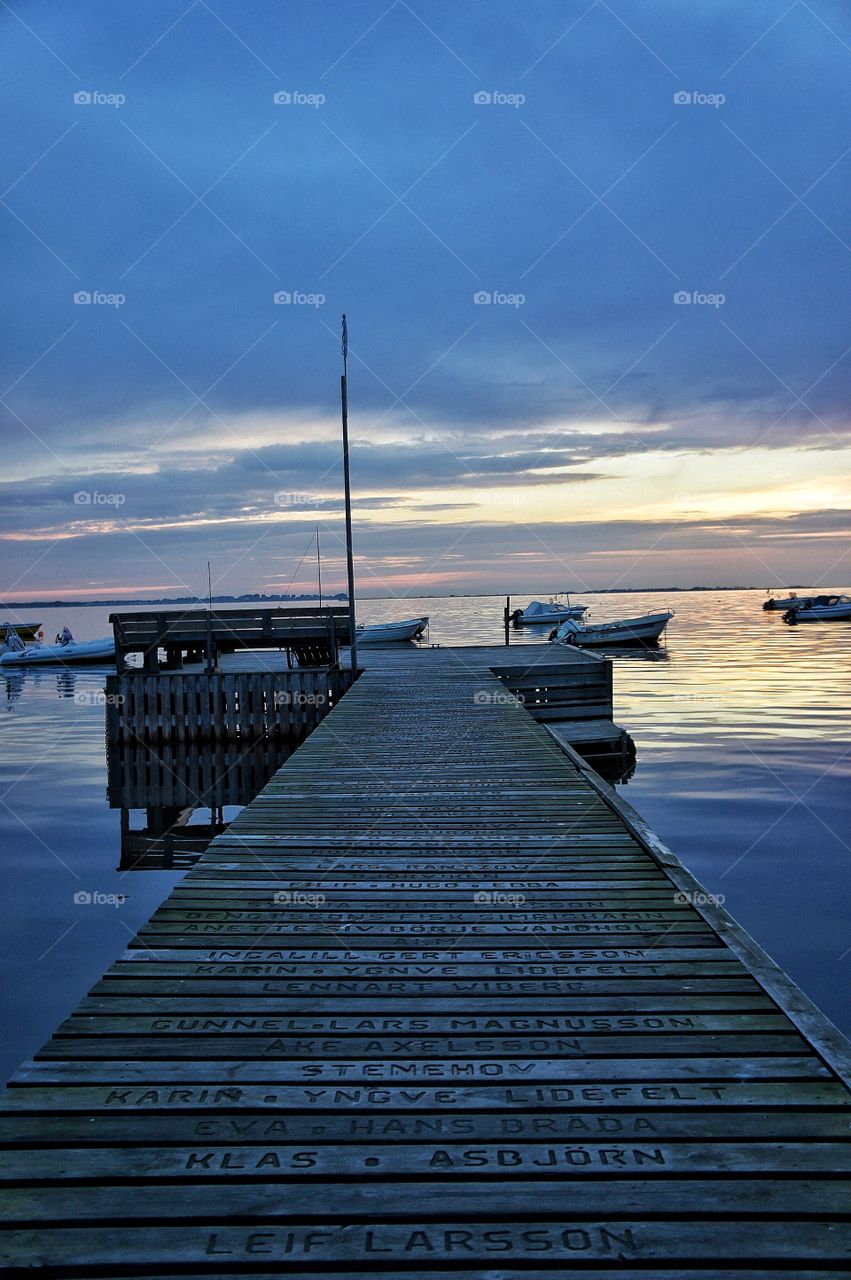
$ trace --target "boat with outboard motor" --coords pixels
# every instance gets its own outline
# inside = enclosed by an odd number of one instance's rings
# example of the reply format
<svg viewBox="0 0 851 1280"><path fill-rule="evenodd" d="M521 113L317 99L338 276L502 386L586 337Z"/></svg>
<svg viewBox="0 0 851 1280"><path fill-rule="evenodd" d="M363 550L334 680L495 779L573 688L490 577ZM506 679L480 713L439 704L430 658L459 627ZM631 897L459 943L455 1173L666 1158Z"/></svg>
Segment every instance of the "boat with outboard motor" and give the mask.
<svg viewBox="0 0 851 1280"><path fill-rule="evenodd" d="M0 658L0 664L4 667L51 664L60 665L106 662L114 658L115 648L113 637L77 642L68 628L64 627L53 644L35 644L25 645L16 633L8 634Z"/></svg>
<svg viewBox="0 0 851 1280"><path fill-rule="evenodd" d="M841 621L851 619L851 596L839 594L817 596L788 610L783 615L783 620L788 623L823 621Z"/></svg>
<svg viewBox="0 0 851 1280"><path fill-rule="evenodd" d="M814 601L817 597L813 595L798 596L795 591L791 591L788 597L776 597L770 596L763 603L761 608L765 611L778 611L803 606Z"/></svg>
<svg viewBox="0 0 851 1280"><path fill-rule="evenodd" d="M568 619L580 619L587 611L587 606L570 606L568 595L568 604L562 604L555 598L546 603L534 599L524 610L516 609L511 615L511 619L516 626L529 625L559 624Z"/></svg>
<svg viewBox="0 0 851 1280"><path fill-rule="evenodd" d="M585 647L607 647L623 645L656 645L674 614L673 610L658 613L597 624L585 624L574 619L566 619L550 637L551 641L558 644Z"/></svg>

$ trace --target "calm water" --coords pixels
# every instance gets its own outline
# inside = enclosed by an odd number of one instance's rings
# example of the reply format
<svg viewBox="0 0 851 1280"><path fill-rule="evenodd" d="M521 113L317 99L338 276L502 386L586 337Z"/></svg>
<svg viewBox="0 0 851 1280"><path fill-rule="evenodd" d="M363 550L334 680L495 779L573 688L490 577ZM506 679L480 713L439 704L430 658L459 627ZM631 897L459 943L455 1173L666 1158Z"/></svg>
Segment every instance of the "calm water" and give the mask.
<svg viewBox="0 0 851 1280"><path fill-rule="evenodd" d="M851 748L851 624L814 624L790 629L777 614L763 614L761 592L702 592L581 598L597 620L675 607L666 648L653 655L615 658L615 713L636 740L639 764L625 794L710 891L726 896L726 906L836 1023L851 1034L851 851L847 821ZM105 672L83 669L71 674L45 670L0 678L0 836L3 846L3 932L0 957L4 1076L35 1051L122 949L179 877L167 871L120 872L120 812L107 807L103 707L98 700ZM503 597L363 601L360 615L365 622L429 613L431 643L501 643ZM49 638L65 622L80 640L108 634L107 610L85 608L20 615L42 620ZM513 633L512 643L544 643L547 628Z"/></svg>

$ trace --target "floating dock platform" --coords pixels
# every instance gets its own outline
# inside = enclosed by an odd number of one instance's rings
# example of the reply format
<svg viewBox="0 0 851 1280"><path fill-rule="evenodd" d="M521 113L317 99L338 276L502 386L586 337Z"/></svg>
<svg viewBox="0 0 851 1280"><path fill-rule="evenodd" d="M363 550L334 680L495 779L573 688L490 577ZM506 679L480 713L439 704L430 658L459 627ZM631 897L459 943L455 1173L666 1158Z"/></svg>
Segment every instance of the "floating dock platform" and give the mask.
<svg viewBox="0 0 851 1280"><path fill-rule="evenodd" d="M507 661L503 649L364 654L364 673L258 796L211 845L121 957L1 1097L3 1273L57 1278L306 1276L522 1280L554 1276L734 1280L845 1275L851 1265L849 1045L722 909L703 902L700 885L569 747L558 743L492 671Z"/></svg>

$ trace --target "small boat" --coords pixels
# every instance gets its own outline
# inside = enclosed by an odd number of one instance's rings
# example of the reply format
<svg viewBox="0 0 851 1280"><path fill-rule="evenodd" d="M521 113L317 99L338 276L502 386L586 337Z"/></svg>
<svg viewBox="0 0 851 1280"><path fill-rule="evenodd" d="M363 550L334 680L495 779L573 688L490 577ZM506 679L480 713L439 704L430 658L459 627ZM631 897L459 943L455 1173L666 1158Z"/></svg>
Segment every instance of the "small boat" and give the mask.
<svg viewBox="0 0 851 1280"><path fill-rule="evenodd" d="M32 642L41 637L41 623L16 623L0 621L0 642L5 641L10 633L14 632L23 642Z"/></svg>
<svg viewBox="0 0 851 1280"><path fill-rule="evenodd" d="M789 596L784 598L771 596L763 602L762 609L766 611L788 610L797 607L801 607L814 601L818 597L812 596L804 596L798 597L796 592L791 592Z"/></svg>
<svg viewBox="0 0 851 1280"><path fill-rule="evenodd" d="M413 640L421 636L428 626L429 616L419 618L401 621L367 625L361 624L357 627L357 641L358 645L378 644Z"/></svg>
<svg viewBox="0 0 851 1280"><path fill-rule="evenodd" d="M115 649L113 637L81 642L75 641L67 627L57 636L55 644L39 644L25 645L15 633L8 635L4 646L5 652L0 653L0 664L5 667L48 664L61 665L104 662L114 658Z"/></svg>
<svg viewBox="0 0 851 1280"><path fill-rule="evenodd" d="M568 599L568 604L564 605L555 600L546 603L535 600L528 605L525 610L516 609L510 617L516 626L529 625L558 624L568 619L580 619L587 611L587 606L571 606Z"/></svg>
<svg viewBox="0 0 851 1280"><path fill-rule="evenodd" d="M568 618L549 639L555 643L585 647L606 647L618 645L656 645L675 613L671 611L612 621L606 623L587 625Z"/></svg>
<svg viewBox="0 0 851 1280"><path fill-rule="evenodd" d="M847 595L834 594L814 597L787 610L783 615L784 622L791 623L835 620L839 621L851 619L851 598Z"/></svg>

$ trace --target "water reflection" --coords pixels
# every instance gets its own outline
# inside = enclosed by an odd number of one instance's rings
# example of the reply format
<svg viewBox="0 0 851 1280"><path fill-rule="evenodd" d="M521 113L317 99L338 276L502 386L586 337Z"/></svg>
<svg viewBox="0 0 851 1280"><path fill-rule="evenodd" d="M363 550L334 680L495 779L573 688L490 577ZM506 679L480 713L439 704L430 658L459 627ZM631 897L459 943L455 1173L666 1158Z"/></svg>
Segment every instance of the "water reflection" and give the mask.
<svg viewBox="0 0 851 1280"><path fill-rule="evenodd" d="M138 742L107 745L108 798L110 807L121 810L119 870L183 870L195 863L214 837L225 829L239 808L249 803L290 756L300 740L269 738L248 744L238 741L213 743L173 742L154 748Z"/></svg>
<svg viewBox="0 0 851 1280"><path fill-rule="evenodd" d="M57 693L60 698L73 698L75 693L77 678L77 672L66 668L56 671L56 683Z"/></svg>
<svg viewBox="0 0 851 1280"><path fill-rule="evenodd" d="M19 701L23 693L24 683L24 674L20 672L11 672L2 675L2 698L5 710L11 710L15 703Z"/></svg>

